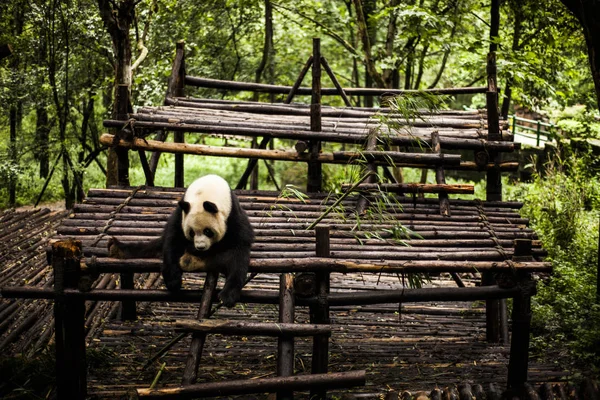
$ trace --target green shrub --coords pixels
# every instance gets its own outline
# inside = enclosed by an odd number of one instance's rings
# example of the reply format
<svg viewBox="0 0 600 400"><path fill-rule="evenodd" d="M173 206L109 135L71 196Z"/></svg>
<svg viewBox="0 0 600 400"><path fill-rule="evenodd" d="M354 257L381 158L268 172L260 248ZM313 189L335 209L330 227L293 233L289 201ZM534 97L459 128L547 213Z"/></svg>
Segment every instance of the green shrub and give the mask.
<svg viewBox="0 0 600 400"><path fill-rule="evenodd" d="M596 271L598 260L598 229L600 182L586 167L591 161L588 156L571 156L566 160L558 160L547 166L544 177L535 173L533 183L519 185L515 194L526 201L522 214L530 219L532 228L536 230L548 254L547 260L553 262L554 272L550 277L543 279L538 285L538 293L533 300L533 332L535 336L533 343L537 348L548 345L557 350L570 350L573 359L592 365L595 370L600 369L600 308L596 303Z"/></svg>

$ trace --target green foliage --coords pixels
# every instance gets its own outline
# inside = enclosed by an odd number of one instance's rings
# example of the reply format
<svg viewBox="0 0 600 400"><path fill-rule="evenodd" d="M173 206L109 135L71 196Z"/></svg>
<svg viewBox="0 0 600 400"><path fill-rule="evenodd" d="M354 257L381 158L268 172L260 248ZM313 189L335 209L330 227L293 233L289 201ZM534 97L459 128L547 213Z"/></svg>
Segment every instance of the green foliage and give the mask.
<svg viewBox="0 0 600 400"><path fill-rule="evenodd" d="M538 294L534 297L533 310L533 329L537 338L534 343L540 351L546 344L558 350L567 348L582 362L600 368L600 307L595 302L595 287L598 258L598 226L600 206L600 181L587 167L588 157L571 157L565 160L558 160L547 166L544 176L537 174L531 184L521 185L519 197L525 198L525 206L522 211L524 216L530 218L532 228L535 229L548 252L548 260L553 261L554 273L538 283Z"/></svg>
<svg viewBox="0 0 600 400"><path fill-rule="evenodd" d="M591 110L584 105L579 105L577 106L568 107L562 110L553 113L552 117L561 131L563 137L568 138L580 138L584 139L591 138L600 139L600 124L596 118L598 114L596 110Z"/></svg>

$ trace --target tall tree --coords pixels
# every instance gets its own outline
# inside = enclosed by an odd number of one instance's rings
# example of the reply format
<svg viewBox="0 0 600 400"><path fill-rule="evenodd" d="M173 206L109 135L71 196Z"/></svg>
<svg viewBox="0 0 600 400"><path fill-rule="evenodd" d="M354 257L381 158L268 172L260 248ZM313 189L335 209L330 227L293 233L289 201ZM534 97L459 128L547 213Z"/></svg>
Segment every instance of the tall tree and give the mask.
<svg viewBox="0 0 600 400"><path fill-rule="evenodd" d="M115 76L114 83L115 93L112 113L114 118L118 117L119 109L118 101L123 101L123 99L117 99L116 93L119 85L125 85L131 88L132 78L132 55L130 31L134 19L135 7L138 1L132 0L120 0L116 1L104 0L98 0L98 5L103 22L111 37L114 56L114 62ZM107 186L127 182L118 182L117 166L118 162L117 151L111 148L108 152L107 169Z"/></svg>
<svg viewBox="0 0 600 400"><path fill-rule="evenodd" d="M600 108L600 1L596 0L561 0L564 5L568 8L579 21L582 27L587 46L590 67L595 87L599 110Z"/></svg>

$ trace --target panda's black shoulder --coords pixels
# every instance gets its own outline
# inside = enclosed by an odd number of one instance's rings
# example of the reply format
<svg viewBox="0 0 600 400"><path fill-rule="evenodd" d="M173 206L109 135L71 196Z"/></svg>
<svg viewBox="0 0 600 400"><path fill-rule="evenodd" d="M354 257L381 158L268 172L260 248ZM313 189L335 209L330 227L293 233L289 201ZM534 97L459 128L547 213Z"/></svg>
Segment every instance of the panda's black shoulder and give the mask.
<svg viewBox="0 0 600 400"><path fill-rule="evenodd" d="M227 232L223 240L232 241L237 245L244 244L251 245L254 239L254 233L247 214L241 206L239 200L234 192L231 190L231 200L232 206L230 214L227 220Z"/></svg>

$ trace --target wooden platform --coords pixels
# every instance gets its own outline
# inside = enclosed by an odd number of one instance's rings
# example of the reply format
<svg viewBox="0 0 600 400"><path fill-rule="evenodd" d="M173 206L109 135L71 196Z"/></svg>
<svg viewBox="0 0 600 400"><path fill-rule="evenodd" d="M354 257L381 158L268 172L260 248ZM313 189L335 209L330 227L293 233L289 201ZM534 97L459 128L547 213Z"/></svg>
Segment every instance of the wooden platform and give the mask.
<svg viewBox="0 0 600 400"><path fill-rule="evenodd" d="M482 304L462 303L432 303L404 305L400 309L397 304L350 307L333 307L331 315L334 326L330 344L330 370L336 372L365 369L367 373L367 386L343 392L361 394L373 399L389 390L429 391L437 385L441 388L455 382L495 383L501 388L505 387L509 346L491 345L485 342L485 316ZM140 320L134 323L108 322L99 327L89 339L90 348L103 352L110 367L90 376L90 394L109 399L121 394L129 388L149 387L163 362L166 366L158 383L158 387L179 385L189 345L189 338L181 341L163 357L151 364L144 372L140 368L162 347L178 334L165 327L165 323L178 318L195 318L197 307L187 304L147 304L138 306ZM209 335L199 372L198 382L208 382L274 376L277 343L275 338L228 337ZM332 291L365 291L380 288L403 287L398 278L390 275L351 274L341 276L333 282ZM220 309L215 317L224 319L254 321L277 321L277 306L237 306L234 310ZM567 379L567 373L550 364L544 364L532 357L530 361L530 383L555 382ZM309 339L297 338L296 343L296 373L310 373L311 343ZM248 285L250 289L278 288L278 276L261 274ZM202 274L189 274L186 280L187 286L201 288ZM437 287L455 284L448 276L433 281L430 286ZM307 308L298 308L296 321L303 322L308 321ZM247 396L243 398L264 398L267 396ZM159 280L154 283L157 287L163 283Z"/></svg>
<svg viewBox="0 0 600 400"><path fill-rule="evenodd" d="M333 330L331 345L331 371L367 370L367 387L351 390L371 398L390 390L426 390L461 381L481 383L496 382L502 389L506 381L508 346L486 344L484 311L482 302L428 303L418 304L332 307ZM91 361L89 393L99 399L114 399L134 387L149 387L162 363L167 363L157 386L179 384L190 339L185 339L143 371L142 366L177 334L168 323L178 318L195 318L197 305L177 303L141 303L137 305L139 320L135 322L118 322L118 303L87 302L86 340ZM65 215L42 210L28 213L3 213L0 236L16 246L5 246L2 257L21 261L3 263L2 283L43 287L52 286L52 275L45 259L46 240ZM199 373L199 382L230 379L274 376L276 339L232 337L210 335ZM52 302L44 300L12 300L0 299L1 330L4 355L33 355L53 341ZM402 275L389 274L350 273L333 275L332 292L368 292L381 289L403 289ZM277 307L268 305L239 305L233 310L221 309L216 313L219 318L260 322L277 320ZM119 207L110 229L122 229L116 222L129 220L133 215L146 216L148 224L157 216L166 217L166 211L143 205L143 198L157 195L138 190L140 202ZM530 361L530 382L552 382L567 379L567 373L532 357ZM86 203L78 207L61 229L80 219L82 210L92 210L94 215L104 211L101 203L113 203L111 210L115 211L123 201L122 192L111 200L100 200L93 190ZM298 373L310 371L310 343L299 337L296 341L296 368ZM260 274L249 283L248 289L277 290L278 274ZM155 289L165 287L158 273L136 273L136 288ZM295 242L299 253L314 240L299 229L295 235L280 235L280 243ZM118 283L118 274L105 274L95 283L95 288L114 288ZM204 274L185 274L185 287L200 290ZM413 240L413 251L422 242L439 245L444 244L442 229L428 239ZM427 285L433 287L452 287L455 283L443 273ZM492 246L490 237L464 239L473 246ZM415 211L413 216L426 215L427 204L420 204L415 207L409 204L404 212ZM468 202L455 202L457 218L474 206ZM264 204L256 200L245 199L246 209L264 210ZM307 308L297 309L297 322L308 321ZM475 284L474 274L466 273L461 275L468 287ZM255 248L260 252L268 236L260 235ZM341 235L331 243L341 245L350 239ZM514 217L517 203L502 210ZM103 233L97 228L87 238L94 240ZM364 242L372 246L382 246L376 238ZM296 208L317 207L298 202ZM167 197L181 191L163 190ZM94 251L102 253L103 238ZM273 208L273 218L285 210ZM500 211L494 207L485 207L491 213ZM527 228L522 227L524 234L532 234ZM26 254L14 249L29 249Z"/></svg>

